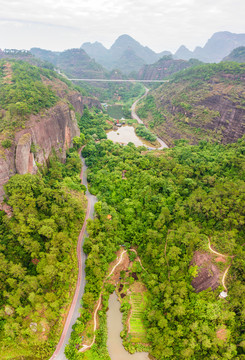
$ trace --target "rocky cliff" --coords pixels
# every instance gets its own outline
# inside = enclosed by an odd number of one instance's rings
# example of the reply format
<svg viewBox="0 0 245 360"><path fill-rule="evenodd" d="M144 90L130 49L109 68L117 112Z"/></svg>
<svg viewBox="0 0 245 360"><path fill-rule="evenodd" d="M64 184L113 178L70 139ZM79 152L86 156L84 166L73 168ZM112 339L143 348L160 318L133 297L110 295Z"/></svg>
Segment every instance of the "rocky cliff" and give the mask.
<svg viewBox="0 0 245 360"><path fill-rule="evenodd" d="M45 162L51 153L53 148L58 153L63 160L65 157L66 149L70 147L74 136L79 136L80 132L76 122L75 113L67 103L59 102L57 105L41 114L31 116L29 121L26 124L25 129L17 131L11 148L10 149L6 149L0 158L0 198L2 201L4 193L3 185L8 181L10 177L17 173L22 174L29 173L34 174L37 170L37 163L41 164Z"/></svg>
<svg viewBox="0 0 245 360"><path fill-rule="evenodd" d="M100 107L100 103L96 99L84 97L78 92L74 90L60 79L56 77L47 77L41 74L41 78L40 82L54 94L57 98L56 104L48 108L42 108L38 112L26 115L24 117L17 114L12 115L8 104L2 106L0 122L5 123L5 129L3 125L0 132L0 200L3 200L4 194L4 184L15 174L37 173L37 164L43 164L48 158L53 150L59 155L61 159L65 159L66 151L72 144L72 140L74 136L79 136L80 132L76 120L75 111L82 115L85 104L89 107L95 106ZM12 85L12 77L14 80L14 68L13 64L9 64L11 69L8 74L9 83L6 86L5 96ZM6 138L11 139L8 146L6 146ZM13 128L13 123L17 124ZM34 91L31 95L35 96ZM28 99L26 102L28 106Z"/></svg>
<svg viewBox="0 0 245 360"><path fill-rule="evenodd" d="M244 103L245 79L245 69L244 64L226 63L221 64L205 65L185 70L174 75L170 83L165 84L149 94L142 104L138 107L138 113L147 125L170 145L174 145L174 140L185 139L193 144L197 143L201 140L214 141L225 143L233 143L245 134L245 107Z"/></svg>
<svg viewBox="0 0 245 360"><path fill-rule="evenodd" d="M174 73L175 73L184 69L198 65L200 63L198 60L192 59L188 61L182 60L174 60L171 55L167 55L165 56L164 56L159 60L155 63L150 65L144 65L139 71L137 77L137 79L146 80L160 80L168 77Z"/></svg>

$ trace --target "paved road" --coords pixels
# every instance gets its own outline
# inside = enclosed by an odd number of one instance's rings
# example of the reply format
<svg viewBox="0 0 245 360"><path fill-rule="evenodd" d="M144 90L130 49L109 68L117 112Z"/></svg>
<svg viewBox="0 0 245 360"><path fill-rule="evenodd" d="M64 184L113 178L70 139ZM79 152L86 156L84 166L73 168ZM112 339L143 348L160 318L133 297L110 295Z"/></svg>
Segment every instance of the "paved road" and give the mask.
<svg viewBox="0 0 245 360"><path fill-rule="evenodd" d="M76 321L80 314L79 309L80 311L81 306L80 301L82 297L84 292L85 282L85 264L86 256L83 251L82 248L84 242L84 238L88 236L86 229L86 223L88 218L93 218L94 210L94 206L97 200L95 196L91 195L87 189L86 194L88 201L88 205L85 220L81 231L78 239L77 250L77 254L79 267L79 271L77 283L75 292L74 297L66 321L60 340L57 346L55 351L49 360L66 360L64 352L65 347L68 343L71 335L73 325ZM81 175L82 182L87 188L87 178L86 173L87 167L86 167L84 159L82 158L83 167Z"/></svg>
<svg viewBox="0 0 245 360"><path fill-rule="evenodd" d="M142 120L139 117L136 112L136 106L140 100L147 96L149 89L145 87L145 91L144 95L134 102L131 108L131 116L132 118L137 120L139 124L144 124ZM168 148L168 146L163 140L158 137L157 136L157 140L160 144L160 147L156 148L159 150L164 148ZM149 149L155 150L155 148L151 148Z"/></svg>

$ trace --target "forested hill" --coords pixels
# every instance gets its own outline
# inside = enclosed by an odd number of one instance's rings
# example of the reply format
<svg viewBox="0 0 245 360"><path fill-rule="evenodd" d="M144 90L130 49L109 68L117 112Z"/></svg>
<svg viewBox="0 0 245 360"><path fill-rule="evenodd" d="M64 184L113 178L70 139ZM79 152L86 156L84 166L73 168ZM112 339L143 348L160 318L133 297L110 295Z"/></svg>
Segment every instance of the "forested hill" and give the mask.
<svg viewBox="0 0 245 360"><path fill-rule="evenodd" d="M82 49L72 49L66 50L62 52L58 52L37 48L31 48L31 53L38 58L51 63L57 68L61 69L67 76L75 78L105 78L107 73L103 66L95 62L95 60L91 59L87 53Z"/></svg>
<svg viewBox="0 0 245 360"><path fill-rule="evenodd" d="M197 146L191 146L180 140L173 149L155 152L146 152L144 148L137 148L132 144L121 146L107 140L97 144L91 142L82 150L89 168L88 179L90 183L90 190L100 198L96 206L97 215L89 227L90 238L86 240L84 248L88 255L86 295L83 301L87 305L77 323L67 353L68 359L73 360L81 359L76 345L81 343L81 334L92 313L93 306L99 296L109 261L113 258L115 248L122 244L127 248L134 247L140 256L144 269L136 266L137 275L147 288L148 305L143 314L144 324L147 330L147 342L151 345L150 354L159 360L186 359L194 360L213 359L222 360L235 359L240 360L244 359L244 302L245 298L244 275L244 227L245 213L244 204L245 198L244 165L245 143L241 139L237 143L225 145L208 143L203 141ZM96 345L86 359L107 359L104 331L102 326L97 330ZM208 282L201 291L191 286L205 268L207 280L217 277L215 286L210 289ZM122 331L124 344L132 353L137 345L126 331ZM220 279L230 264L226 282L228 296L226 300L219 297L219 293L224 289ZM210 240L214 250L226 255L223 257L213 256L208 246ZM197 257L205 259L198 263L195 262Z"/></svg>
<svg viewBox="0 0 245 360"><path fill-rule="evenodd" d="M229 55L224 58L223 61L232 61L240 63L245 63L245 46L240 46L232 51Z"/></svg>
<svg viewBox="0 0 245 360"><path fill-rule="evenodd" d="M54 66L50 62L42 60L34 56L30 51L25 50L7 49L2 50L4 51L0 50L0 59L11 60L11 59L20 60L30 63L32 65L38 66L44 68L50 69L54 70Z"/></svg>
<svg viewBox="0 0 245 360"><path fill-rule="evenodd" d="M170 82L163 85L150 93L144 101L139 105L138 114L151 129L152 129L170 145L172 145L176 139L187 139L192 143L196 143L200 140L207 140L225 143L233 142L242 137L245 132L245 105L244 101L245 81L245 64L229 63L224 62L219 64L207 64L184 70L178 73L174 74Z"/></svg>

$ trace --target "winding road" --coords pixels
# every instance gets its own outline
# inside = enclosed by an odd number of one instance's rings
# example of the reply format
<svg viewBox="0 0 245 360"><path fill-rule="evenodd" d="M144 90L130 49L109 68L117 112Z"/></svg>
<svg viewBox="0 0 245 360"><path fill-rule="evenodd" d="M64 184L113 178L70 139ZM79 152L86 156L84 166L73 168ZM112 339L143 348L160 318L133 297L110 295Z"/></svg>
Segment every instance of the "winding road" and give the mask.
<svg viewBox="0 0 245 360"><path fill-rule="evenodd" d="M84 293L85 281L85 264L86 256L83 251L82 248L85 239L88 235L86 229L87 220L91 218L93 219L94 210L94 206L97 201L96 197L90 194L90 193L87 189L86 194L88 202L86 214L82 229L80 233L78 238L77 249L77 254L79 270L75 293L66 320L65 325L58 344L55 351L49 360L65 360L67 359L64 353L65 347L68 343L71 335L73 325L76 321L80 314L80 310L81 306L80 301ZM82 169L80 177L83 184L87 187L87 178L86 173L87 167L84 158L82 158Z"/></svg>
<svg viewBox="0 0 245 360"><path fill-rule="evenodd" d="M142 96L134 102L131 108L131 117L136 120L141 124L145 124L143 122L137 114L136 111L136 107L139 101L145 97L146 97L149 91L149 90L146 86L145 88L145 92L143 96ZM163 140L158 137L157 136L157 140L160 144L160 147L157 148L157 150L160 150L164 148L168 148L168 146ZM155 150L155 148L150 148L151 150Z"/></svg>
<svg viewBox="0 0 245 360"><path fill-rule="evenodd" d="M85 264L86 256L83 251L82 248L85 239L88 235L86 231L86 225L89 218L93 219L94 210L94 206L98 199L94 196L87 190L86 192L87 200L88 201L86 214L82 229L80 233L78 238L77 249L77 254L79 270L75 293L68 313L62 333L58 344L53 354L49 360L65 360L67 359L64 353L65 347L69 342L70 337L72 332L72 327L75 322L80 315L81 304L80 301L84 293L85 283ZM136 113L136 106L138 102L148 94L149 89L145 87L145 94L140 98L133 103L131 110L132 118L136 119L139 123L143 123ZM88 188L87 178L86 173L87 167L84 158L82 158L82 170L80 175L82 184ZM160 144L159 150L168 147L160 138L156 138ZM98 311L100 303L99 301L97 308ZM118 261L120 262L122 258ZM95 314L96 317L97 310ZM152 150L155 148L151 148ZM96 326L96 319L95 324Z"/></svg>

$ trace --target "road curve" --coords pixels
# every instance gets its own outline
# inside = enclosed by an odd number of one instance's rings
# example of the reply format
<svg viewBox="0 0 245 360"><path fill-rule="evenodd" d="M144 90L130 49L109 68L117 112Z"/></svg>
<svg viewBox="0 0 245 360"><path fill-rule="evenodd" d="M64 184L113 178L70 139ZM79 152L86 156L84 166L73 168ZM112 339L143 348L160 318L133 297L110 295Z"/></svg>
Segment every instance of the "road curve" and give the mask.
<svg viewBox="0 0 245 360"><path fill-rule="evenodd" d="M131 108L131 116L132 118L137 120L139 124L144 124L143 122L137 114L136 111L136 106L140 100L147 96L149 90L146 86L145 88L145 92L143 96L142 96L134 102ZM159 150L164 148L168 148L168 146L163 140L158 137L157 136L157 140L160 144L160 147L157 148ZM156 148L152 148L151 148L152 150Z"/></svg>
<svg viewBox="0 0 245 360"><path fill-rule="evenodd" d="M64 353L65 347L68 343L71 335L73 325L76 321L80 314L80 310L81 306L80 301L84 293L85 281L85 264L86 256L83 251L82 247L84 242L85 237L88 236L86 230L86 226L88 218L93 218L94 210L94 206L97 200L95 196L91 195L87 189L86 194L88 202L86 214L82 229L80 233L78 238L77 249L77 254L79 270L75 293L73 299L69 312L66 319L65 325L58 344L55 351L49 360L65 360L67 359ZM84 158L82 158L82 169L80 177L83 184L87 187L87 177L86 173L87 167Z"/></svg>

